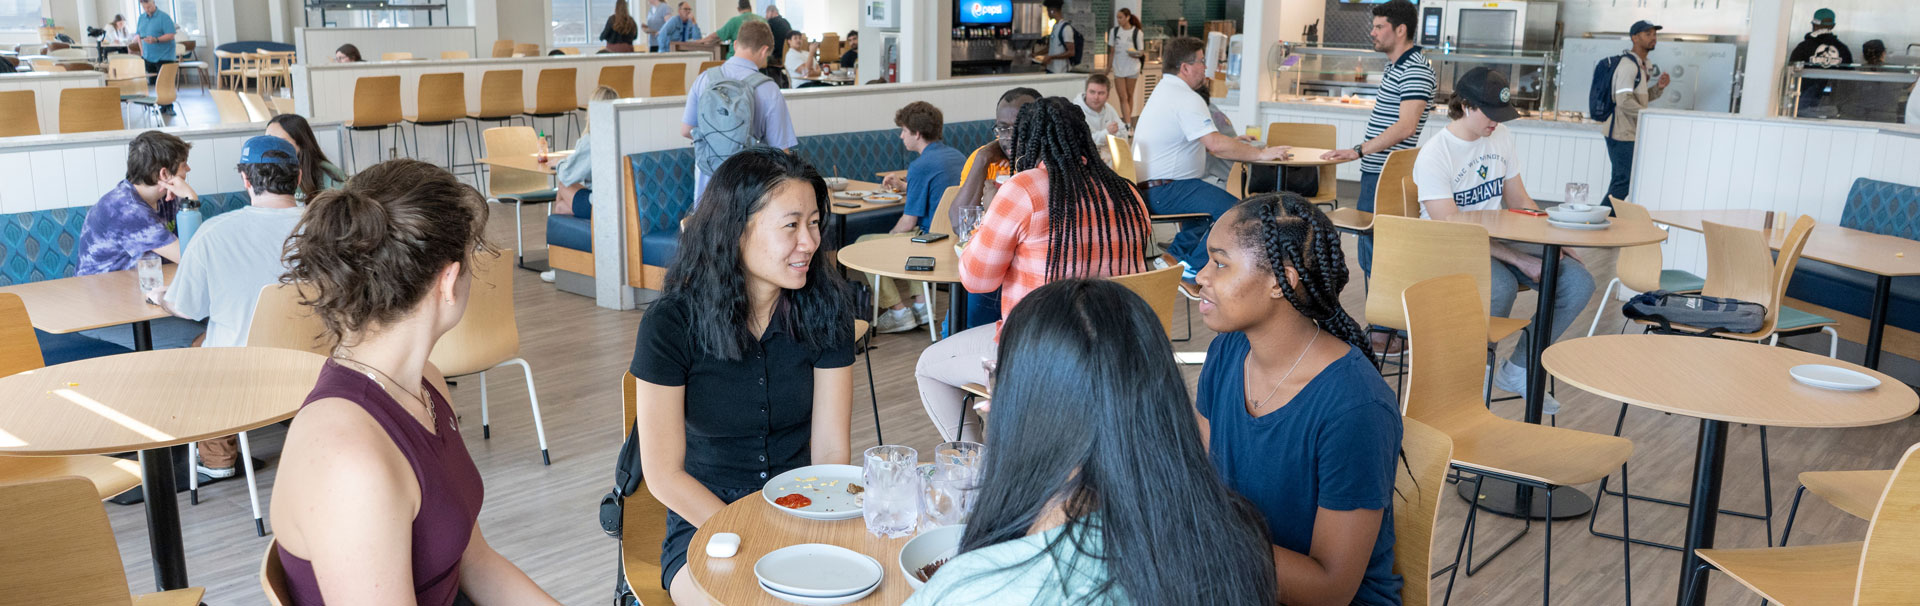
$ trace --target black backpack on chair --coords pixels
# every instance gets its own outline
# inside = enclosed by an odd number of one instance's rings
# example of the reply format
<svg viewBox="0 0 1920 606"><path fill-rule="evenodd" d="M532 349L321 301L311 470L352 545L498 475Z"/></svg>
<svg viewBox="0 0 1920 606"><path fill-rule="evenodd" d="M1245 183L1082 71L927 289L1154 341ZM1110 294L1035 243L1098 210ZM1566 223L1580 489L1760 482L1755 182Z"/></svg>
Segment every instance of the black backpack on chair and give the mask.
<svg viewBox="0 0 1920 606"><path fill-rule="evenodd" d="M1765 322L1766 307L1761 304L1735 299L1655 290L1637 295L1623 305L1622 314L1629 319L1656 323L1655 330L1661 333L1706 336L1711 336L1721 332L1736 333L1750 333L1758 331ZM1679 329L1675 324L1684 325L1698 330Z"/></svg>

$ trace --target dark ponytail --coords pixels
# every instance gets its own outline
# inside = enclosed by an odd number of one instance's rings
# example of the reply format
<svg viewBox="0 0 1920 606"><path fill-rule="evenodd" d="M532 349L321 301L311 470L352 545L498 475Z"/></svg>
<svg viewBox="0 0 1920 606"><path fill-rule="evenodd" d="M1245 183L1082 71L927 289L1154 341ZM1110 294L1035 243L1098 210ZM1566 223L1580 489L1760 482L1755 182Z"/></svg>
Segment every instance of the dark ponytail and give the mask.
<svg viewBox="0 0 1920 606"><path fill-rule="evenodd" d="M1318 327L1357 348L1371 361L1371 350L1367 333L1340 305L1340 295L1348 281L1349 276L1338 233L1328 218L1311 203L1297 194L1285 192L1252 197L1239 204L1238 235L1243 246L1262 252L1261 263L1274 274L1288 302L1302 315L1315 322ZM1293 267L1298 275L1298 289L1287 281L1285 267Z"/></svg>

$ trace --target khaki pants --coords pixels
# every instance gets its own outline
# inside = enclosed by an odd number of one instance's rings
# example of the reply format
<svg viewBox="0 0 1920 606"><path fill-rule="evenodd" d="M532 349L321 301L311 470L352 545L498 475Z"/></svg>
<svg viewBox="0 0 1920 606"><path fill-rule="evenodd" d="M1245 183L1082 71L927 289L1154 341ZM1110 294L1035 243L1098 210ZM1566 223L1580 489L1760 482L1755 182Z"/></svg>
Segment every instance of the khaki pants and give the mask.
<svg viewBox="0 0 1920 606"><path fill-rule="evenodd" d="M201 460L201 464L209 468L218 469L233 468L239 456L238 439L237 434L198 442L196 446Z"/></svg>
<svg viewBox="0 0 1920 606"><path fill-rule="evenodd" d="M875 301L882 312L904 302L901 292L907 292L909 297L914 293L920 292L921 282L904 280L866 275L868 283L874 285L874 293ZM863 242L875 239L890 238L913 237L914 233L902 233L900 234L870 234L859 237L855 242Z"/></svg>

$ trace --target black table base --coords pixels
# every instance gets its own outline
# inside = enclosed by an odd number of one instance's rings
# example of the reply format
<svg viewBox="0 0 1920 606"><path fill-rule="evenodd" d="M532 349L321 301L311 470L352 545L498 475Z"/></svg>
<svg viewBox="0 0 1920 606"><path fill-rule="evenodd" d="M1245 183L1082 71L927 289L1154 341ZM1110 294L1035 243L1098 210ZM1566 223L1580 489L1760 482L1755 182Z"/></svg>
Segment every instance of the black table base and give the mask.
<svg viewBox="0 0 1920 606"><path fill-rule="evenodd" d="M1875 288L1870 307L1869 320L1869 328L1863 365L1871 369L1879 369L1883 334L1887 319L1892 277L1879 274L1876 278Z"/></svg>
<svg viewBox="0 0 1920 606"><path fill-rule="evenodd" d="M1693 486L1689 509L1677 602L1678 606L1697 606L1704 603L1708 585L1707 575L1695 575L1696 570L1709 566L1695 553L1699 548L1712 548L1716 532L1725 457L1725 444L1728 432L1727 422L1702 418L1699 433Z"/></svg>
<svg viewBox="0 0 1920 606"><path fill-rule="evenodd" d="M185 450L184 445L141 451L140 456L143 474L142 483L145 500L145 508L156 586L159 591L188 588L189 584L186 566L176 491L173 449Z"/></svg>

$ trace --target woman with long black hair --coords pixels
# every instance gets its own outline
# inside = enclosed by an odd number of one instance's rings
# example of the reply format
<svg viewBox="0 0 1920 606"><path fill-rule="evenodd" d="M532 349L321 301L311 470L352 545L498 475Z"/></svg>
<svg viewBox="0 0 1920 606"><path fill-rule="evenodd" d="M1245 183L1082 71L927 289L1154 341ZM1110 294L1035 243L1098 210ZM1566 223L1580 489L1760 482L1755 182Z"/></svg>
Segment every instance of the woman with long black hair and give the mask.
<svg viewBox="0 0 1920 606"><path fill-rule="evenodd" d="M303 202L317 195L321 191L338 187L347 180L345 173L330 161L318 144L317 139L307 120L298 114L281 114L270 121L266 134L291 142L298 152L301 175L295 194L296 201Z"/></svg>
<svg viewBox="0 0 1920 606"><path fill-rule="evenodd" d="M1277 603L1271 553L1258 512L1224 485L1209 465L1184 381L1174 361L1166 335L1148 304L1122 286L1106 280L1066 279L1035 289L1006 321L998 349L993 422L986 431L992 448L959 551L907 604L991 604L1271 605Z"/></svg>
<svg viewBox="0 0 1920 606"><path fill-rule="evenodd" d="M680 250L666 277L665 293L642 318L630 371L639 380L637 432L647 489L670 510L662 553L662 582L679 606L707 603L684 570L687 546L699 526L727 504L758 491L774 475L812 464L849 462L854 320L847 290L821 244L821 224L827 212L827 187L816 169L797 157L772 148L753 148L730 157L717 170L681 234Z"/></svg>
<svg viewBox="0 0 1920 606"><path fill-rule="evenodd" d="M1079 277L1109 277L1145 272L1151 230L1146 205L1133 184L1115 174L1099 157L1081 111L1066 98L1049 97L1021 107L1013 150L1016 174L997 191L974 236L960 254L960 273L966 290L979 293L1001 291L1000 317L1013 309L1027 293L1051 281ZM916 369L923 404L942 435L949 439L977 439L978 416L964 409L962 386L986 379L982 363L991 357L998 323L960 331L924 350Z"/></svg>
<svg viewBox="0 0 1920 606"><path fill-rule="evenodd" d="M1296 193L1278 193L1250 198L1224 213L1208 237L1210 261L1197 275L1201 299L1198 308L1209 328L1219 333L1209 348L1195 399L1213 464L1226 484L1255 503L1268 521L1281 602L1292 605L1399 605L1402 580L1392 571L1394 538L1391 505L1402 424L1396 399L1371 362L1366 332L1341 306L1339 297L1349 278L1338 234L1326 216Z"/></svg>

